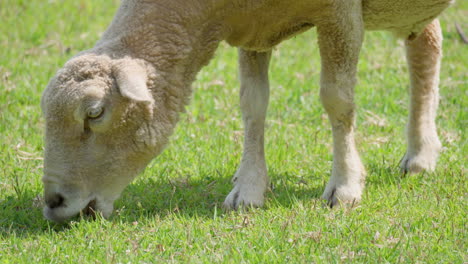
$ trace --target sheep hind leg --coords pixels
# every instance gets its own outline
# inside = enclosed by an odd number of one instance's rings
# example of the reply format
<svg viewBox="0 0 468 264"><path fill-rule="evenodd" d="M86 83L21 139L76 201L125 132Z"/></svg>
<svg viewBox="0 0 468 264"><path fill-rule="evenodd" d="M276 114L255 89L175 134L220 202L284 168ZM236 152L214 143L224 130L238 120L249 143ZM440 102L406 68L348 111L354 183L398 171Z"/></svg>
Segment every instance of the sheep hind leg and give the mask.
<svg viewBox="0 0 468 264"><path fill-rule="evenodd" d="M360 1L346 1L349 9L354 11L345 10L338 13L342 15L339 19L331 19L331 22L317 26L322 64L320 96L323 105L327 113L332 126L333 144L333 165L330 179L322 196L327 202L330 207L342 204L353 204L360 201L364 186L365 170L361 162L354 140L355 121L354 88L356 81L356 69L364 32L362 20L360 13Z"/></svg>
<svg viewBox="0 0 468 264"><path fill-rule="evenodd" d="M438 20L433 20L416 38L406 40L406 52L411 81L410 98L410 108L409 119L407 127L407 151L401 162L400 167L404 173L418 173L424 170L431 171L435 169L437 159L441 146L437 133L435 121L439 98L438 93L439 76L442 53L442 36L440 26Z"/></svg>
<svg viewBox="0 0 468 264"><path fill-rule="evenodd" d="M230 209L237 209L240 207L258 207L264 205L264 194L268 185L268 180L266 164L264 154L264 126L269 97L268 65L270 60L271 52L256 52L239 49L239 69L241 82L240 97L240 102L244 126L244 148L243 155L240 166L233 178L234 187L225 200L224 207Z"/></svg>

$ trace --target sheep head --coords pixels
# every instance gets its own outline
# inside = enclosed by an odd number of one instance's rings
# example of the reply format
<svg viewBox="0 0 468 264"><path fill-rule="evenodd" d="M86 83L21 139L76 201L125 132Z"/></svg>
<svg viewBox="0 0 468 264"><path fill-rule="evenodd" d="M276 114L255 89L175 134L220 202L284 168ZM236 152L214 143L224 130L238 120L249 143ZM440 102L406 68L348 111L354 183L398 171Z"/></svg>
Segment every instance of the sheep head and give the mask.
<svg viewBox="0 0 468 264"><path fill-rule="evenodd" d="M167 141L164 131L156 127L162 124L154 121L161 117L155 113L155 102L147 84L147 73L144 63L138 60L129 58L113 59L103 55L84 54L69 60L50 82L43 94L41 104L46 123L45 135L44 172L43 179L46 205L44 209L44 216L48 219L59 222L66 220L86 210L101 212L104 217L108 217L113 211L113 203L120 195L122 191L162 148Z"/></svg>

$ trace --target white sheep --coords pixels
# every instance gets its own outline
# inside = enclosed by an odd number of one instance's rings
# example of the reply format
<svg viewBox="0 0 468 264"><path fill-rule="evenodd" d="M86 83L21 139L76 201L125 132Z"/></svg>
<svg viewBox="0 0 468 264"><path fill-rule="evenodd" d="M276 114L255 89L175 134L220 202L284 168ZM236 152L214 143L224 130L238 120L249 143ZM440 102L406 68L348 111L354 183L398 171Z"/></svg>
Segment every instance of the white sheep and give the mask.
<svg viewBox="0 0 468 264"><path fill-rule="evenodd" d="M365 29L390 31L406 39L407 58L411 77L411 100L407 136L407 151L401 163L403 171L411 173L434 169L441 145L436 132L435 118L438 101L438 88L442 35L436 16L451 4L451 0L306 0L295 1L275 0L206 0L202 1L156 0L152 1L124 0L112 23L94 48L80 53L65 64L52 79L44 92L41 103L46 122L44 178L46 205L44 209L45 218L55 221L63 221L87 209L97 210L106 218L112 213L114 202L123 190L164 147L191 95L191 85L200 69L210 61L220 41L224 40L233 46L239 47L239 59L241 83L240 101L245 131L244 151L240 166L234 177L234 187L224 202L225 207L236 209L240 206L263 206L268 180L264 152L264 125L269 96L268 67L272 47L284 40L313 27L317 27L322 66L320 95L333 129L333 166L330 179L322 196L331 205L359 201L364 187L365 171L355 146L354 135L355 114L353 96L356 79L356 67Z"/></svg>

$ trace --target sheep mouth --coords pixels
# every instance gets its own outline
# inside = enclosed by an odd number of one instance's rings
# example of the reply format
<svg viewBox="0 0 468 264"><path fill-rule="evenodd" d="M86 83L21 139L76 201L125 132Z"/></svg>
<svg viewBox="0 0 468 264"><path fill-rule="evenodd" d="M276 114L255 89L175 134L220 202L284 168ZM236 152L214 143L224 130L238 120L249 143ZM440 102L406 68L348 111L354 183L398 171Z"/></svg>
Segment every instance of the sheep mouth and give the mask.
<svg viewBox="0 0 468 264"><path fill-rule="evenodd" d="M86 207L81 210L82 214L87 216L94 217L92 218L96 217L97 210L96 207L96 199L92 199L86 206Z"/></svg>

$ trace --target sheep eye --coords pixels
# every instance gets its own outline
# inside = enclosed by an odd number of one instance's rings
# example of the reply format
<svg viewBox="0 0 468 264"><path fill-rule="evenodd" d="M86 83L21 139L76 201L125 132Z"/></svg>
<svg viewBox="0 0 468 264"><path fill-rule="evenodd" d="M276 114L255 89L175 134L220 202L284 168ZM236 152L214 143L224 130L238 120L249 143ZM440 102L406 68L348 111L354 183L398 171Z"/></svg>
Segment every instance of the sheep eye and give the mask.
<svg viewBox="0 0 468 264"><path fill-rule="evenodd" d="M87 117L92 120L100 118L103 115L104 111L103 107L94 107L96 108L92 108L88 109L87 113Z"/></svg>

